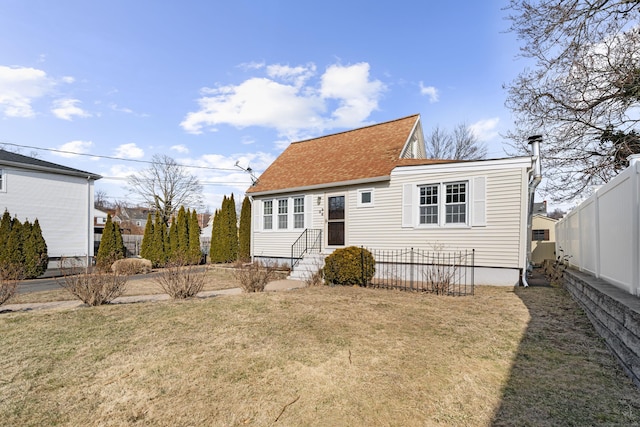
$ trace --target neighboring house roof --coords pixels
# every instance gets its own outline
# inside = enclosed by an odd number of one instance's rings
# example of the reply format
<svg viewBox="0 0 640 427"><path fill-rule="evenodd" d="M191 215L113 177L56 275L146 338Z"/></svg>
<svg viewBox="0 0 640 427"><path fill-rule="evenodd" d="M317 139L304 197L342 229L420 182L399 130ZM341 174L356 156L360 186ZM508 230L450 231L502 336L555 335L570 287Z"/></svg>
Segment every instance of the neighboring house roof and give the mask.
<svg viewBox="0 0 640 427"><path fill-rule="evenodd" d="M97 180L103 177L100 175L72 168L54 163L45 161L35 158L15 153L0 149L0 165L10 166L39 171L82 177L89 177L90 179Z"/></svg>
<svg viewBox="0 0 640 427"><path fill-rule="evenodd" d="M246 193L250 194L274 192L284 190L297 190L352 183L388 179L393 169L398 166L453 162L448 160L425 159L424 142L419 115L413 115L404 118L317 138L291 143L285 150L264 172L257 181Z"/></svg>

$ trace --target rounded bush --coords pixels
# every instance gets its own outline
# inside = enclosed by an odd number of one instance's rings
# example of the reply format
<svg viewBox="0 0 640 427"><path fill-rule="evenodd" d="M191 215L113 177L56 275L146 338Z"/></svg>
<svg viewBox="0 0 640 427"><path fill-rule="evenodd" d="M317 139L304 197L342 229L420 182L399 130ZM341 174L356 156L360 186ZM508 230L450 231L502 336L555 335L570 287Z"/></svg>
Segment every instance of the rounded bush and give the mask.
<svg viewBox="0 0 640 427"><path fill-rule="evenodd" d="M325 259L325 264L323 271L325 283L329 284L366 286L371 280L375 272L375 261L370 251L366 249L354 246L337 249Z"/></svg>

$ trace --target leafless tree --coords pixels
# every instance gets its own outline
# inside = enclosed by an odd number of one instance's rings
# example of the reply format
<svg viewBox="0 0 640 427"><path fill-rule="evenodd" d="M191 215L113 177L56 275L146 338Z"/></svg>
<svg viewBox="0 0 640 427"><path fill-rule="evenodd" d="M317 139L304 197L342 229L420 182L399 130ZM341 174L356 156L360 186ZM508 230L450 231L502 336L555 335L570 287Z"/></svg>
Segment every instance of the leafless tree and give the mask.
<svg viewBox="0 0 640 427"><path fill-rule="evenodd" d="M180 206L193 207L200 206L202 199L202 186L196 176L190 174L172 158L166 155L154 155L152 163L148 168L128 177L128 183L129 191L140 196L147 204L155 209L161 216L166 225L171 217Z"/></svg>
<svg viewBox="0 0 640 427"><path fill-rule="evenodd" d="M427 156L430 158L441 159L474 160L486 157L487 150L485 145L478 140L465 123L457 124L451 134L439 126L435 127L426 139Z"/></svg>
<svg viewBox="0 0 640 427"><path fill-rule="evenodd" d="M509 4L511 29L523 43L521 55L533 61L534 67L521 72L517 78L507 86L508 96L506 104L515 114L516 129L509 134L514 152L527 152L526 136L543 133L546 140L541 148L543 163L550 179L546 181L545 189L551 199L556 201L572 199L593 185L608 181L627 165L627 155L640 152L640 138L637 127L640 116L638 109L640 102L640 0L511 0Z"/></svg>
<svg viewBox="0 0 640 427"><path fill-rule="evenodd" d="M94 195L94 205L96 209L100 209L103 210L108 209L113 205L108 201L108 196L106 191L102 189L96 189Z"/></svg>

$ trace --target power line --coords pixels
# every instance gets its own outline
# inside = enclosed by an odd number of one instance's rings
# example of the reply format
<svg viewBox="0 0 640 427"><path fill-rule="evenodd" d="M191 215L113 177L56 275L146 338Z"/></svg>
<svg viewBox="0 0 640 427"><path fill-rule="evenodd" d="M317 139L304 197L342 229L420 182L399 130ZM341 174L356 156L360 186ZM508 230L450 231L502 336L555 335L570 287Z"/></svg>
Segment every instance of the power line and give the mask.
<svg viewBox="0 0 640 427"><path fill-rule="evenodd" d="M1 142L0 145L8 145L23 148L27 148L31 149L48 151L53 152L67 154L90 157L100 158L112 160L125 161L139 163L149 164L153 164L155 162L144 160L123 158L112 156L99 155L83 153L69 151L56 149L31 146L4 142ZM189 165L185 165L177 164L177 166L188 168L192 168L209 170L226 171L233 171L237 172L237 170L233 168L221 168L201 166Z"/></svg>

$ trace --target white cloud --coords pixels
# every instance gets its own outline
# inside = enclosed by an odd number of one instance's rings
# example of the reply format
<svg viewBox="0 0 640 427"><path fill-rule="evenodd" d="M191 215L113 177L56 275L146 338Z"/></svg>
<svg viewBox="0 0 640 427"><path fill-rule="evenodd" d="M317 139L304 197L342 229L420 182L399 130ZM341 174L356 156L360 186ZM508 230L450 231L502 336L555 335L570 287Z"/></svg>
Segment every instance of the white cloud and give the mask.
<svg viewBox="0 0 640 427"><path fill-rule="evenodd" d="M114 156L118 157L130 159L139 159L144 157L144 153L143 149L139 148L135 143L126 143L128 144L123 144L117 147Z"/></svg>
<svg viewBox="0 0 640 427"><path fill-rule="evenodd" d="M57 149L64 152L54 152L52 153L60 157L71 158L78 157L76 153L81 154L87 154L90 149L93 145L94 142L88 141L74 140L61 145Z"/></svg>
<svg viewBox="0 0 640 427"><path fill-rule="evenodd" d="M0 110L6 117L19 117L23 118L32 117L35 115L31 104L37 99L42 97L49 93L55 84L54 80L49 78L43 70L33 68L0 66Z"/></svg>
<svg viewBox="0 0 640 427"><path fill-rule="evenodd" d="M174 145L170 147L170 149L179 153L183 154L187 154L189 153L189 149L184 144L180 144L178 145Z"/></svg>
<svg viewBox="0 0 640 427"><path fill-rule="evenodd" d="M81 117L91 117L91 114L87 112L81 108L76 104L81 104L81 101L76 99L59 99L54 101L52 111L55 116L61 119L71 121L74 116Z"/></svg>
<svg viewBox="0 0 640 427"><path fill-rule="evenodd" d="M497 128L500 120L499 117L492 118L478 121L470 125L469 128L474 136L481 142L491 140L499 135Z"/></svg>
<svg viewBox="0 0 640 427"><path fill-rule="evenodd" d="M420 91L422 95L427 95L429 98L430 103L435 103L439 101L439 93L438 89L433 86L424 86L422 80L419 84L420 88Z"/></svg>
<svg viewBox="0 0 640 427"><path fill-rule="evenodd" d="M349 66L332 65L315 81L311 81L316 75L316 68L314 64L292 67L278 64L265 66L267 77L252 77L237 85L218 86L201 90L202 97L198 100L199 110L187 114L181 125L184 130L190 133L199 134L205 130L216 131L216 125L225 124L240 128L250 126L261 126L276 129L280 137L291 141L306 133L317 133L327 129L339 127L358 127L378 106L378 101L386 87L379 80L371 80L367 62Z"/></svg>

